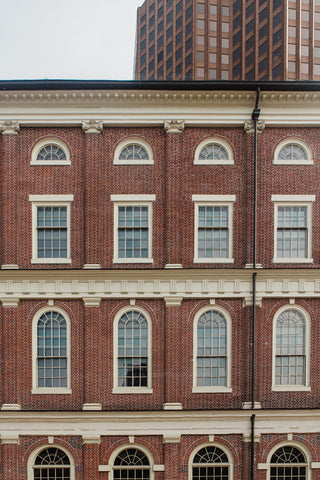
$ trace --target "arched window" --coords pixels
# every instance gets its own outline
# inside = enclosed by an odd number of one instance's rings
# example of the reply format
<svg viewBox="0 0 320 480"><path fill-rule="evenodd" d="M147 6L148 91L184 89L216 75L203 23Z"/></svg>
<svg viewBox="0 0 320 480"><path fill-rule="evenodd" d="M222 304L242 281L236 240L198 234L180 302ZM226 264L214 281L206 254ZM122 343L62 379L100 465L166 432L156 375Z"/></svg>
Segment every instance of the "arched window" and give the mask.
<svg viewBox="0 0 320 480"><path fill-rule="evenodd" d="M69 393L70 384L69 327L69 322L67 317L63 311L53 309L51 310L46 309L36 316L34 322L34 386L33 393Z"/></svg>
<svg viewBox="0 0 320 480"><path fill-rule="evenodd" d="M153 164L153 159L152 150L150 146L146 142L141 139L137 138L129 138L121 142L117 147L115 151L114 164L125 164L138 165Z"/></svg>
<svg viewBox="0 0 320 480"><path fill-rule="evenodd" d="M198 450L193 457L191 469L192 473L191 480L231 480L230 463L227 454L220 447L213 445L207 445Z"/></svg>
<svg viewBox="0 0 320 480"><path fill-rule="evenodd" d="M307 164L312 164L312 153L309 146L304 142L300 140L294 139L286 139L280 143L277 147L275 151L274 162L276 164L290 164L294 165Z"/></svg>
<svg viewBox="0 0 320 480"><path fill-rule="evenodd" d="M69 457L66 452L54 446L50 446L40 451L35 457L31 466L32 472L31 480L72 480L73 477L72 472L72 466Z"/></svg>
<svg viewBox="0 0 320 480"><path fill-rule="evenodd" d="M195 378L193 391L226 391L230 386L230 377L229 354L231 339L228 331L230 319L228 319L226 313L217 309L205 309L199 311L195 319L195 338L194 342L195 358Z"/></svg>
<svg viewBox="0 0 320 480"><path fill-rule="evenodd" d="M136 448L127 448L119 453L115 459L113 465L113 479L116 480L149 480L151 477L151 468L149 460L145 453L140 450Z"/></svg>
<svg viewBox="0 0 320 480"><path fill-rule="evenodd" d="M306 314L299 308L284 308L275 316L274 333L274 389L286 388L297 389L308 386L308 371L309 367L308 356L308 324Z"/></svg>
<svg viewBox="0 0 320 480"><path fill-rule="evenodd" d="M303 452L294 445L284 445L277 449L273 454L270 460L270 480L307 480L307 472L308 466L306 458Z"/></svg>
<svg viewBox="0 0 320 480"><path fill-rule="evenodd" d="M115 373L115 391L122 391L126 389L133 392L133 389L144 392L151 387L151 363L150 332L151 326L145 313L138 309L132 309L123 311L117 316L115 325L116 331L115 338L117 342L116 348L117 370Z"/></svg>
<svg viewBox="0 0 320 480"><path fill-rule="evenodd" d="M61 160L65 161L66 159L66 155L64 151L60 146L52 144L48 144L41 148L37 155L37 161L42 161L53 160L51 161Z"/></svg>
<svg viewBox="0 0 320 480"><path fill-rule="evenodd" d="M52 138L47 138L38 142L33 149L32 153L31 164L36 165L61 165L70 164L70 154L68 149L65 143L58 139Z"/></svg>
<svg viewBox="0 0 320 480"><path fill-rule="evenodd" d="M229 145L225 141L220 139L213 138L211 139L207 139L201 142L196 149L194 163L197 164L217 164L215 165L224 164L233 164L233 158L232 151Z"/></svg>

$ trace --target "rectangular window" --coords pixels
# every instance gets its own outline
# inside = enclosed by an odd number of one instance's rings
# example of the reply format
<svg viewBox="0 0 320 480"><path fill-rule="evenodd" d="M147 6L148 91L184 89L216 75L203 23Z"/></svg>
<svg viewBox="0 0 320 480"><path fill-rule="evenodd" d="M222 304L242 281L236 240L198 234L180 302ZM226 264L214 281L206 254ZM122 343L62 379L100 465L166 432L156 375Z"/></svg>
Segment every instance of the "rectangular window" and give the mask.
<svg viewBox="0 0 320 480"><path fill-rule="evenodd" d="M195 195L192 198L195 202L195 243L194 262L199 263L207 263L214 262L218 263L233 262L232 253L232 204L235 200L235 196Z"/></svg>
<svg viewBox="0 0 320 480"><path fill-rule="evenodd" d="M299 198L306 200L302 202L298 201L297 197L272 195L272 199L275 203L275 227L274 250L274 262L283 262L308 263L312 262L311 253L311 217L312 201L314 201L314 196L299 196Z"/></svg>
<svg viewBox="0 0 320 480"><path fill-rule="evenodd" d="M30 195L29 199L32 203L32 208L33 244L33 250L32 263L71 263L70 252L70 203L73 199L73 195Z"/></svg>
<svg viewBox="0 0 320 480"><path fill-rule="evenodd" d="M111 200L115 202L114 207L114 217L115 221L114 236L114 263L150 263L153 261L152 256L152 202L156 198L152 195L133 196L131 195L112 195Z"/></svg>

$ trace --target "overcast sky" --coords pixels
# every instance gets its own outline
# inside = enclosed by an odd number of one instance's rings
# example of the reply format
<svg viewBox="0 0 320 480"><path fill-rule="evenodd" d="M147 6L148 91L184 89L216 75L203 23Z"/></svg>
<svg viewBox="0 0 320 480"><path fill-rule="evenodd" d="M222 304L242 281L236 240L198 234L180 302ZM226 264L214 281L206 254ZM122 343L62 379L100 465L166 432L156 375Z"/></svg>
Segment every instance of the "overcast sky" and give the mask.
<svg viewBox="0 0 320 480"><path fill-rule="evenodd" d="M142 5L142 0L0 0L0 79L94 79L117 80L133 78L133 66L137 7Z"/></svg>

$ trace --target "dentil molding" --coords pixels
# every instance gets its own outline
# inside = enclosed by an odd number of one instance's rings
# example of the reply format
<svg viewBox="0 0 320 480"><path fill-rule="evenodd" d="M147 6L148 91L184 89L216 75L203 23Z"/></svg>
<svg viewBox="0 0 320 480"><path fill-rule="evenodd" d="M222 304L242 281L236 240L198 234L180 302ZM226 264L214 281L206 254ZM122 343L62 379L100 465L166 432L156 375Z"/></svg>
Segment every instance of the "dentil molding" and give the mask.
<svg viewBox="0 0 320 480"><path fill-rule="evenodd" d="M20 300L35 299L41 300L46 299L54 300L59 299L78 299L83 301L86 307L98 307L101 301L107 299L130 299L133 303L135 299L162 299L168 307L179 307L184 299L206 299L212 303L216 298L238 298L243 300L243 306L252 306L252 273L248 270L236 270L229 272L222 270L178 270L140 271L108 271L98 270L94 272L90 270L72 271L48 271L38 272L34 271L4 270L0 271L0 299L4 307L18 307ZM318 270L308 271L299 270L299 278L295 272L281 271L262 271L257 274L256 283L256 297L257 305L261 305L264 299L273 298L285 298L291 305L294 298L320 298L320 275Z"/></svg>

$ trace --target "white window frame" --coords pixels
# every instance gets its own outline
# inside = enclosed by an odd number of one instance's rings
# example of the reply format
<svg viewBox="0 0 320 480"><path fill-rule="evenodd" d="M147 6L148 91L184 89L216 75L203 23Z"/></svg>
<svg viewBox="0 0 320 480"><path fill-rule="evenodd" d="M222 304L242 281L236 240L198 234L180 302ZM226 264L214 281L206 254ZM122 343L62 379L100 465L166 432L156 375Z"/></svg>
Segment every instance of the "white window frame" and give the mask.
<svg viewBox="0 0 320 480"><path fill-rule="evenodd" d="M71 385L71 356L70 319L67 313L62 309L54 305L52 306L46 306L37 311L33 319L32 324L32 373L33 371L32 380L32 394L72 394ZM51 311L55 311L59 313L63 316L66 321L67 329L67 387L38 387L38 375L37 352L37 327L38 321L43 314Z"/></svg>
<svg viewBox="0 0 320 480"><path fill-rule="evenodd" d="M287 440L279 443L273 447L270 451L268 455L266 464L262 464L259 469L259 465L258 463L258 468L259 470L266 469L267 471L267 480L270 480L270 475L271 459L274 453L280 448L286 446L291 446L296 448L300 450L304 454L307 461L307 466L306 471L307 469L307 474L306 476L307 480L311 480L311 470L312 466L311 461L311 456L309 452L306 448L305 446L300 443L292 441ZM263 467L265 468L260 468Z"/></svg>
<svg viewBox="0 0 320 480"><path fill-rule="evenodd" d="M70 165L71 163L70 153L69 149L65 143L61 140L57 138L53 137L48 137L43 139L36 143L36 144L33 148L31 156L31 165ZM37 160L37 156L41 149L48 145L54 145L60 148L64 151L66 156L66 160Z"/></svg>
<svg viewBox="0 0 320 480"><path fill-rule="evenodd" d="M154 459L152 455L146 447L142 445L134 443L130 443L128 444L124 444L114 450L110 456L108 465L109 469L109 480L114 480L114 464L115 460L120 453L125 450L134 448L141 451L144 455L145 454L149 461L150 469L150 479L148 480L154 480L154 470L155 464Z"/></svg>
<svg viewBox="0 0 320 480"><path fill-rule="evenodd" d="M232 392L231 383L231 370L232 356L231 352L232 344L232 322L230 314L223 308L219 306L215 305L207 305L199 310L196 314L194 319L193 328L193 386L192 393L227 393ZM226 354L227 361L226 386L197 386L197 345L198 336L197 331L198 321L203 314L210 310L214 310L219 312L223 315L226 320L227 332L227 356Z"/></svg>
<svg viewBox="0 0 320 480"><path fill-rule="evenodd" d="M207 138L200 142L197 147L195 151L194 164L203 165L233 165L234 163L233 153L231 148L229 144L224 140L220 138L216 137ZM212 143L220 145L227 151L228 155L228 159L216 160L211 160L199 159L199 156L202 149L207 145L214 144Z"/></svg>
<svg viewBox="0 0 320 480"><path fill-rule="evenodd" d="M195 456L202 448L211 446L219 448L227 455L229 462L228 467L229 465L229 473L228 480L233 480L234 470L234 461L233 456L231 452L226 446L216 442L208 442L196 446L191 453L189 457L188 466L188 480L192 480L193 468L193 460ZM205 462L203 465L206 466Z"/></svg>
<svg viewBox="0 0 320 480"><path fill-rule="evenodd" d="M29 195L29 200L32 204L32 255L31 264L71 264L71 250L70 252L71 244L70 240L71 234L71 210L70 206L73 199L73 195ZM38 258L38 246L37 223L37 207L47 207L45 206L53 207L57 206L59 207L67 207L67 258Z"/></svg>
<svg viewBox="0 0 320 480"><path fill-rule="evenodd" d="M156 197L155 195L111 195L111 201L114 202L114 254L113 263L116 264L120 263L124 264L149 263L153 263L152 252L153 219L153 215L152 202L155 201ZM148 207L148 257L144 258L119 258L118 251L118 215L119 207L123 206L127 206L132 207L136 206L143 207Z"/></svg>
<svg viewBox="0 0 320 480"><path fill-rule="evenodd" d="M34 463L39 453L47 448L56 448L64 452L68 457L70 461L70 480L75 480L75 463L73 457L68 450L59 444L53 443L55 444L44 444L38 447L34 450L32 452L29 456L27 464L27 479L30 480L34 480Z"/></svg>
<svg viewBox="0 0 320 480"><path fill-rule="evenodd" d="M234 263L233 254L233 204L236 200L236 195L192 195L192 200L195 206L194 223L194 263ZM200 258L198 255L198 249L199 207L202 206L213 206L211 207L219 206L228 207L228 244L229 256L226 258Z"/></svg>
<svg viewBox="0 0 320 480"><path fill-rule="evenodd" d="M290 305L288 304L278 309L273 319L273 329L272 352L272 391L311 391L310 380L310 325L311 321L310 316L306 310L296 304ZM276 358L277 354L276 350L277 328L277 322L279 315L285 311L290 309L299 311L304 317L305 321L305 385L279 385L275 383Z"/></svg>
<svg viewBox="0 0 320 480"><path fill-rule="evenodd" d="M113 355L114 355L113 369L114 385L112 393L117 394L148 394L153 393L152 382L152 324L151 319L149 315L145 310L140 307L134 305L130 305L123 308L117 313L114 319L114 324L113 328L114 336ZM147 322L148 328L148 372L147 387L130 387L124 386L122 387L118 386L118 327L119 321L123 314L133 310L137 311L143 315Z"/></svg>
<svg viewBox="0 0 320 480"><path fill-rule="evenodd" d="M312 152L310 147L303 140L295 138L287 138L280 142L277 146L274 153L273 164L284 165L312 165L313 163ZM303 148L306 152L307 156L307 160L282 160L278 158L279 152L280 154L281 149L290 144L294 144Z"/></svg>
<svg viewBox="0 0 320 480"><path fill-rule="evenodd" d="M274 204L274 254L273 263L313 263L313 258L311 257L312 251L312 204L315 200L315 195L272 195L271 199ZM278 207L284 207L288 206L289 207L299 206L307 208L307 236L308 234L307 243L307 248L308 258L294 258L296 257L288 258L279 258L277 255L277 242L278 220Z"/></svg>
<svg viewBox="0 0 320 480"><path fill-rule="evenodd" d="M115 150L114 157L114 165L150 165L154 163L153 154L151 147L146 141L140 138L136 137L131 137L125 139L118 144ZM120 155L123 149L132 144L137 144L146 150L148 155L148 159L140 160L133 160L135 159L128 160L124 160L120 159Z"/></svg>

